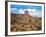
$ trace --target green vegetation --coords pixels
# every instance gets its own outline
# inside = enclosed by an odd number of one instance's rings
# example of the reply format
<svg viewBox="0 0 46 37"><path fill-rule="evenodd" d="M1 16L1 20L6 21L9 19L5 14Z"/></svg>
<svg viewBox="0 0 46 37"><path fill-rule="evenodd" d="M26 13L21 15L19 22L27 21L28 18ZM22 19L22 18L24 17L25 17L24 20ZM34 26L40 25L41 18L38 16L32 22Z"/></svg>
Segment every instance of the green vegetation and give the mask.
<svg viewBox="0 0 46 37"><path fill-rule="evenodd" d="M13 26L12 30L10 31L14 31L15 30L13 29L17 29L15 31L32 31L35 30L36 31L37 30L41 30L42 21L41 17L30 17L26 16L28 17L16 15L12 16L14 15L11 15L11 24L17 26L15 27ZM20 26L20 27L19 28L19 26Z"/></svg>

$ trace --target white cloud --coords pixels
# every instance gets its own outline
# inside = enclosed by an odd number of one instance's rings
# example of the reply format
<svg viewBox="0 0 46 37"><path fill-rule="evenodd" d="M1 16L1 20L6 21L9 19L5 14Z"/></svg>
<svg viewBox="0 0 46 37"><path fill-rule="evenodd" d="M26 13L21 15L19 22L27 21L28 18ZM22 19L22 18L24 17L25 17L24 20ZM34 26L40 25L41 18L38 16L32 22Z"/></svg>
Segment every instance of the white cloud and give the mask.
<svg viewBox="0 0 46 37"><path fill-rule="evenodd" d="M29 15L34 16L35 18L35 16L39 17L43 16L41 14L42 12L38 10L34 9L19 9L18 11L17 8L13 8L16 9L16 12L14 9L13 13L17 12L15 13L20 14L24 14L25 12L25 10L29 11Z"/></svg>
<svg viewBox="0 0 46 37"><path fill-rule="evenodd" d="M18 11L17 8L11 8L11 13L14 13Z"/></svg>
<svg viewBox="0 0 46 37"><path fill-rule="evenodd" d="M11 10L17 10L17 8L11 8Z"/></svg>
<svg viewBox="0 0 46 37"><path fill-rule="evenodd" d="M37 10L35 9L28 9L29 12L35 12Z"/></svg>
<svg viewBox="0 0 46 37"><path fill-rule="evenodd" d="M36 10L38 11L30 12L29 13L29 14L35 17L35 16L40 17L43 15L41 13L43 12Z"/></svg>
<svg viewBox="0 0 46 37"><path fill-rule="evenodd" d="M17 8L14 9L17 10Z"/></svg>
<svg viewBox="0 0 46 37"><path fill-rule="evenodd" d="M19 9L18 11L20 14L24 14L24 10L23 9Z"/></svg>
<svg viewBox="0 0 46 37"><path fill-rule="evenodd" d="M24 9L19 9L18 12L22 14L26 13L25 12L25 10L29 11L29 13L32 13L33 11L33 13L37 10L35 9L26 9L22 10Z"/></svg>
<svg viewBox="0 0 46 37"><path fill-rule="evenodd" d="M29 13L29 15L31 15L35 17L35 16L39 17L43 16L41 14L42 12L38 10L34 9L28 9Z"/></svg>

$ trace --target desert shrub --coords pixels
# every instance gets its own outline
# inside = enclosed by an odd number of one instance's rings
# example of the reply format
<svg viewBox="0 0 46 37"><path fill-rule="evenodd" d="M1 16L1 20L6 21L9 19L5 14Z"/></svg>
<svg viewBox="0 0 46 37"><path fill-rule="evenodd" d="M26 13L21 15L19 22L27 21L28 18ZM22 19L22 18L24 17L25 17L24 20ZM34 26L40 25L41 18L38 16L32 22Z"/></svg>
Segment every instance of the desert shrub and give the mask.
<svg viewBox="0 0 46 37"><path fill-rule="evenodd" d="M31 22L31 20L28 21Z"/></svg>
<svg viewBox="0 0 46 37"><path fill-rule="evenodd" d="M24 29L18 28L17 28L16 31L27 31L23 28Z"/></svg>

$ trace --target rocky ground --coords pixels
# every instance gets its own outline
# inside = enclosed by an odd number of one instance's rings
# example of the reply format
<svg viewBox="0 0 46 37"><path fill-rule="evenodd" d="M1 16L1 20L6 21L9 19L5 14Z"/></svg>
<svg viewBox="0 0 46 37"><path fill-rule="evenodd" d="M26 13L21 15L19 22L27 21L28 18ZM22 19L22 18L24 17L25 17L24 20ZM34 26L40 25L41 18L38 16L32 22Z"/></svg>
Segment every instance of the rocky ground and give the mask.
<svg viewBox="0 0 46 37"><path fill-rule="evenodd" d="M35 26L36 25L26 24L19 24L15 23L17 24L11 25L11 30L12 32L21 31L36 31L41 30L41 27L37 25Z"/></svg>
<svg viewBox="0 0 46 37"><path fill-rule="evenodd" d="M11 17L11 31L13 32L26 31L36 31L41 30L42 23L41 22L41 16L40 18L38 17L33 17L29 15L24 15L26 14L22 15L16 15L12 14Z"/></svg>

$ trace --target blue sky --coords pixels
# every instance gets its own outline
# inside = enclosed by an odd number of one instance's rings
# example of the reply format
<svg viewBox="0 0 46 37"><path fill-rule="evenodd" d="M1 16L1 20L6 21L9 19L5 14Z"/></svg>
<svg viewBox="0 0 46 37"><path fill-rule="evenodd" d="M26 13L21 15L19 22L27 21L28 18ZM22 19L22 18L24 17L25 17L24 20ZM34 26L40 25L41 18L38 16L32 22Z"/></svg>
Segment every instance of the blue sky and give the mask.
<svg viewBox="0 0 46 37"><path fill-rule="evenodd" d="M32 9L41 10L41 6L33 6L27 5L29 6L23 5L11 5L11 8L23 9Z"/></svg>
<svg viewBox="0 0 46 37"><path fill-rule="evenodd" d="M29 10L29 14L33 16L36 16L41 17L41 12L42 14L41 10L42 12L42 7L41 6L37 6L25 5L11 5L10 8L11 8L11 12L17 14L24 14L24 10L27 9L25 10Z"/></svg>

